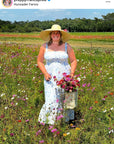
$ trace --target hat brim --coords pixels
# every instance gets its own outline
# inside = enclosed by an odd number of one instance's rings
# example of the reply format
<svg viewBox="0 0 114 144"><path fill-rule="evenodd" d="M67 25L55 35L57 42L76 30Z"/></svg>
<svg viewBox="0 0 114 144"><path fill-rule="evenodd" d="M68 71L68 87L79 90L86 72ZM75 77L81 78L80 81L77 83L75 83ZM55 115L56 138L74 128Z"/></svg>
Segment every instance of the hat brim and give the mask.
<svg viewBox="0 0 114 144"><path fill-rule="evenodd" d="M45 41L49 41L50 39L50 32L55 31L60 31L62 35L62 41L65 42L69 40L70 38L71 40L71 35L67 32L66 32L63 30L58 30L46 29L48 30L41 31L39 36L41 36L39 37Z"/></svg>

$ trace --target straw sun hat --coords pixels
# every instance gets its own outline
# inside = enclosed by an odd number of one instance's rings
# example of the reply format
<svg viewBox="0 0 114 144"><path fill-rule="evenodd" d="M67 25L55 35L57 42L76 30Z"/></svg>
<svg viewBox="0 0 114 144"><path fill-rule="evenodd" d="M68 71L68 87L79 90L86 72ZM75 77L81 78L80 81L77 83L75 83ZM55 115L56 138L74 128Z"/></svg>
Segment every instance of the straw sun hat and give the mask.
<svg viewBox="0 0 114 144"><path fill-rule="evenodd" d="M47 29L40 32L40 38L44 40L45 41L49 41L50 39L50 32L55 31L60 31L62 35L62 41L64 42L68 41L71 37L71 35L67 32L61 29L61 26L57 24L53 24L55 25L52 25L51 29Z"/></svg>

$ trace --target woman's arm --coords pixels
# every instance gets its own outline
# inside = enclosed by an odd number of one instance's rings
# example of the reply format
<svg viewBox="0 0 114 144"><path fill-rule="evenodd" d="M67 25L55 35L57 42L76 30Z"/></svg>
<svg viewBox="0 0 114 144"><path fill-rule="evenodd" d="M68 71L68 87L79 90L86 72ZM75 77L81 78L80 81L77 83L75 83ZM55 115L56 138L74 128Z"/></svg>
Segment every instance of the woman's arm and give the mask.
<svg viewBox="0 0 114 144"><path fill-rule="evenodd" d="M68 55L70 60L71 66L71 74L69 75L74 76L75 71L77 66L77 62L74 51L68 43L67 47Z"/></svg>
<svg viewBox="0 0 114 144"><path fill-rule="evenodd" d="M44 46L41 46L40 49L37 59L37 62L38 66L44 75L44 76L46 80L50 80L51 78L51 76L47 71L43 62L44 62L44 58L45 48Z"/></svg>

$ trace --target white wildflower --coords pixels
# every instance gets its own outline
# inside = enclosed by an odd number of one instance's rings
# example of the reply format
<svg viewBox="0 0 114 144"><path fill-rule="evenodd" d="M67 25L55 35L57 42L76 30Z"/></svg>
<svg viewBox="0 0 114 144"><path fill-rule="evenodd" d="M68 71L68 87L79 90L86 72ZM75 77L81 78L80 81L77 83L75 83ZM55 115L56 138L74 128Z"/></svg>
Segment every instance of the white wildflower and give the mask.
<svg viewBox="0 0 114 144"><path fill-rule="evenodd" d="M5 93L3 93L2 92L1 97L5 95Z"/></svg>
<svg viewBox="0 0 114 144"><path fill-rule="evenodd" d="M85 67L82 67L82 69L85 69Z"/></svg>
<svg viewBox="0 0 114 144"><path fill-rule="evenodd" d="M28 100L28 97L26 97L26 100Z"/></svg>
<svg viewBox="0 0 114 144"><path fill-rule="evenodd" d="M10 98L13 100L14 98L15 97Z"/></svg>
<svg viewBox="0 0 114 144"><path fill-rule="evenodd" d="M34 76L32 80L35 80L35 78Z"/></svg>
<svg viewBox="0 0 114 144"><path fill-rule="evenodd" d="M17 105L18 105L18 103L14 104Z"/></svg>
<svg viewBox="0 0 114 144"><path fill-rule="evenodd" d="M109 134L114 132L113 128L112 130L109 131Z"/></svg>
<svg viewBox="0 0 114 144"><path fill-rule="evenodd" d="M107 110L102 111L105 113Z"/></svg>
<svg viewBox="0 0 114 144"><path fill-rule="evenodd" d="M8 109L8 107L5 107L5 109Z"/></svg>
<svg viewBox="0 0 114 144"><path fill-rule="evenodd" d="M69 132L65 133L68 135L71 133Z"/></svg>
<svg viewBox="0 0 114 144"><path fill-rule="evenodd" d="M109 77L109 79L112 79L112 77Z"/></svg>
<svg viewBox="0 0 114 144"><path fill-rule="evenodd" d="M31 135L29 134L25 134L29 136Z"/></svg>
<svg viewBox="0 0 114 144"><path fill-rule="evenodd" d="M114 107L110 108L110 110L113 110L114 108L112 108Z"/></svg>
<svg viewBox="0 0 114 144"><path fill-rule="evenodd" d="M85 78L86 78L86 76L82 77Z"/></svg>
<svg viewBox="0 0 114 144"><path fill-rule="evenodd" d="M77 59L77 62L79 62L79 59Z"/></svg>
<svg viewBox="0 0 114 144"><path fill-rule="evenodd" d="M77 80L80 81L81 80L78 76Z"/></svg>

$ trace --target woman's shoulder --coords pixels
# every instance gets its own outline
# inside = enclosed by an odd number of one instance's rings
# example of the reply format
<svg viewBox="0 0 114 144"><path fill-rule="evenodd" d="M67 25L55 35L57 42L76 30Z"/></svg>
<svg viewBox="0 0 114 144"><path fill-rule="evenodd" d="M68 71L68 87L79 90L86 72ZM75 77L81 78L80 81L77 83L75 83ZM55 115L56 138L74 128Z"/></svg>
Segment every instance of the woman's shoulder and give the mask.
<svg viewBox="0 0 114 144"><path fill-rule="evenodd" d="M66 44L68 49L71 49L71 45L70 44L66 42L65 44Z"/></svg>
<svg viewBox="0 0 114 144"><path fill-rule="evenodd" d="M45 43L41 45L43 46L41 47L46 48L47 43Z"/></svg>

